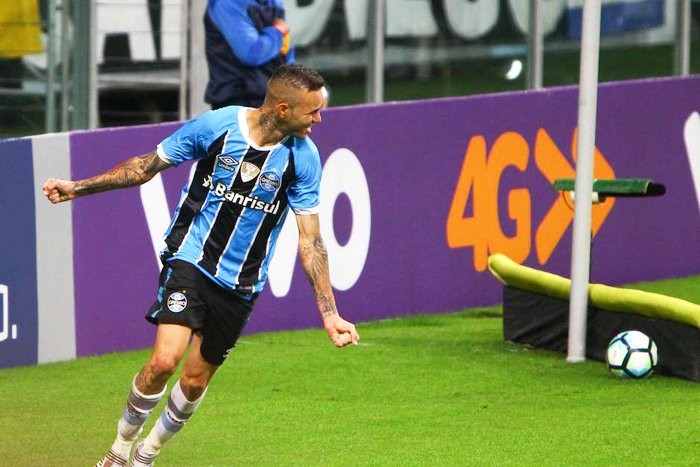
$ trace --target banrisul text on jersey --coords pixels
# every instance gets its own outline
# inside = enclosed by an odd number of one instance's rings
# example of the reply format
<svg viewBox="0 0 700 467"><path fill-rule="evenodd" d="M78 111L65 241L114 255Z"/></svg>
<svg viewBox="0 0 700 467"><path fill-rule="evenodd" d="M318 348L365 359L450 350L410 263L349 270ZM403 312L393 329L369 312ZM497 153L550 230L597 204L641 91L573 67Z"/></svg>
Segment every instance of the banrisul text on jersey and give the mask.
<svg viewBox="0 0 700 467"><path fill-rule="evenodd" d="M274 205L261 200L257 195L252 198L241 194L228 189L228 188L223 182L217 182L215 187L213 181L213 176L209 174L204 181L203 186L214 192L215 195L224 198L228 201L237 204L246 208L261 210L266 213L277 214L279 210L280 203L279 199Z"/></svg>

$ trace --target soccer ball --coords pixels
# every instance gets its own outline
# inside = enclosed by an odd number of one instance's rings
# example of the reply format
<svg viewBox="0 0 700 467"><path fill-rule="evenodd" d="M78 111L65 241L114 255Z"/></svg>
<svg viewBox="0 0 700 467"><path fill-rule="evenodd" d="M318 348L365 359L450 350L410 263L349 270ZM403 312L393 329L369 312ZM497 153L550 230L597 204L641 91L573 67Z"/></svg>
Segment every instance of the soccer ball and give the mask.
<svg viewBox="0 0 700 467"><path fill-rule="evenodd" d="M657 347L653 340L645 334L641 332L632 330L620 333L610 341L606 355L606 361L608 368L614 375L625 378L641 379L650 376L658 364L658 354Z"/></svg>

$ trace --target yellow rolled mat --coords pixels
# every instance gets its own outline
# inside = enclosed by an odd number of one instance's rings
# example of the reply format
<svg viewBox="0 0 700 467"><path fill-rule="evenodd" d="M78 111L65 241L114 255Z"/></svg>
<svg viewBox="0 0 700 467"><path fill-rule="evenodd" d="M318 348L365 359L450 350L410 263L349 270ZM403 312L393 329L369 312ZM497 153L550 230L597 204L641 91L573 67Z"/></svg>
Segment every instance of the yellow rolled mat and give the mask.
<svg viewBox="0 0 700 467"><path fill-rule="evenodd" d="M670 320L679 322L700 328L700 305L676 298L640 290L612 287L600 284L589 284L589 304L601 309L642 315L647 317ZM558 275L523 266L516 263L503 254L496 254L489 257L488 266L492 274L503 283L524 290L530 291L565 300L569 300L571 281Z"/></svg>

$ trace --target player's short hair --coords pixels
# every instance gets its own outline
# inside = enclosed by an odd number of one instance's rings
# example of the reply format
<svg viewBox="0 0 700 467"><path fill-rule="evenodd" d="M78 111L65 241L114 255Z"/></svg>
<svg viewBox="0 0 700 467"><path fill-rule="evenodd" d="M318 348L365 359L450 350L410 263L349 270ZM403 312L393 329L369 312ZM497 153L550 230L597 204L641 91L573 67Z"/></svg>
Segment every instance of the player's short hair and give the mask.
<svg viewBox="0 0 700 467"><path fill-rule="evenodd" d="M268 90L271 83L281 82L296 89L305 89L311 91L316 91L322 88L325 84L321 75L316 71L306 66L299 64L286 64L279 67L272 76L268 84Z"/></svg>

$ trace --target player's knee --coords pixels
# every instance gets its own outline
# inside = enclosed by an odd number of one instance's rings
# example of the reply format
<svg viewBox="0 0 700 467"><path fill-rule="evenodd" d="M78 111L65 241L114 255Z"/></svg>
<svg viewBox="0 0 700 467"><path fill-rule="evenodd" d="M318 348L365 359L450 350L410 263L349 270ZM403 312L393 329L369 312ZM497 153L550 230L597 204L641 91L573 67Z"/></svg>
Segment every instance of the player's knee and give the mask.
<svg viewBox="0 0 700 467"><path fill-rule="evenodd" d="M179 364L179 359L169 355L155 355L151 360L150 365L153 372L160 377L168 377L168 378L174 374Z"/></svg>
<svg viewBox="0 0 700 467"><path fill-rule="evenodd" d="M183 374L180 378L180 385L184 395L190 401L194 401L200 397L204 392L208 384L208 379L205 375L197 376L189 376Z"/></svg>

